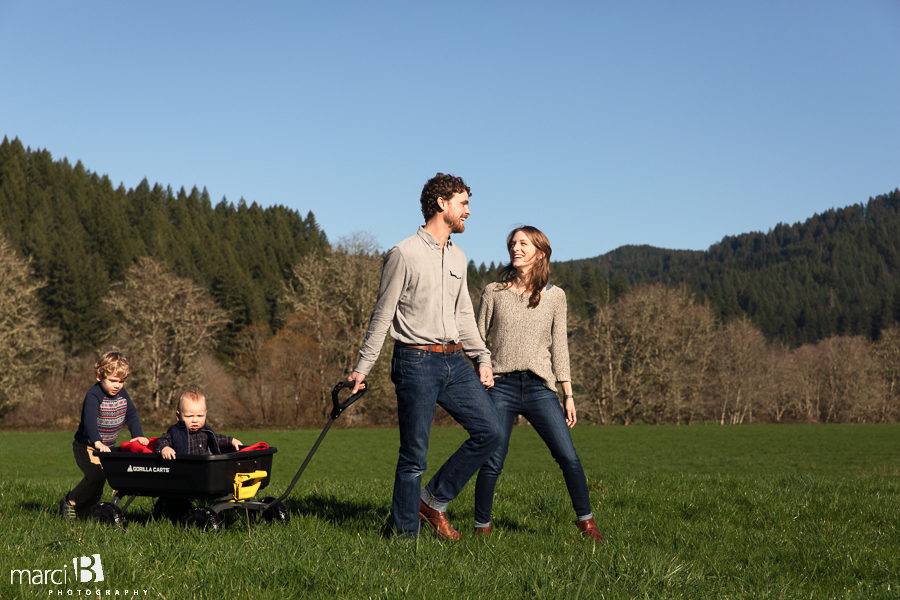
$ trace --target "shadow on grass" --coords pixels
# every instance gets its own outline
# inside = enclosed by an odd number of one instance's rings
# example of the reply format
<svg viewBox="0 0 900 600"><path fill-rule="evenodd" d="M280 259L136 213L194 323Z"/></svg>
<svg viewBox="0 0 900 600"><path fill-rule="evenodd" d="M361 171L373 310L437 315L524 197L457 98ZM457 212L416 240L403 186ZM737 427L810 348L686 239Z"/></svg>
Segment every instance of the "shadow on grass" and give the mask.
<svg viewBox="0 0 900 600"><path fill-rule="evenodd" d="M298 498L289 498L284 501L292 516L308 516L323 520L341 527L353 526L367 530L379 530L384 537L394 537L393 521L390 515L389 506L368 501L348 500L332 494L311 494ZM129 525L146 525L155 521L150 511L145 507L130 506L124 513ZM494 529L512 532L532 532L536 531L533 527L514 520L501 517L493 520ZM58 509L56 504L46 504L30 501L19 504L24 511L56 515ZM240 509L222 511L219 516L224 526L233 526L234 522L243 521L247 517ZM472 517L464 511L454 517L452 509L449 514L458 527L465 527L463 521ZM260 521L260 515L252 511L249 516L251 524ZM195 500L194 504L201 507L205 503Z"/></svg>
<svg viewBox="0 0 900 600"><path fill-rule="evenodd" d="M21 502L19 506L24 511L39 513L50 512L48 513L58 513L58 506L59 500L57 499L51 504L46 504L29 501Z"/></svg>
<svg viewBox="0 0 900 600"><path fill-rule="evenodd" d="M46 514L56 517L63 518L59 516L58 500L52 504L45 504L31 501L27 501L20 504L21 509L26 512ZM154 520L150 512L142 508L136 508L132 507L124 511L126 519L129 524L145 524ZM88 518L84 512L79 512L79 521Z"/></svg>
<svg viewBox="0 0 900 600"><path fill-rule="evenodd" d="M301 514L322 519L337 525L345 525L351 523L380 524L388 510L384 505L363 501L350 501L331 495L312 494L296 499L287 499L286 503L292 515Z"/></svg>
<svg viewBox="0 0 900 600"><path fill-rule="evenodd" d="M492 520L492 525L495 529L504 531L515 532L524 532L533 533L538 531L532 527L504 518L496 518Z"/></svg>
<svg viewBox="0 0 900 600"><path fill-rule="evenodd" d="M379 530L383 537L390 538L395 537L394 523L387 505L364 501L347 500L333 495L311 494L300 498L285 501L293 516L301 514L324 520L341 527L353 526L369 530ZM537 531L534 527L506 518L494 519L495 529L503 531L533 533ZM450 509L450 517L455 527L471 530L473 523L463 524L472 516L464 511L456 515Z"/></svg>

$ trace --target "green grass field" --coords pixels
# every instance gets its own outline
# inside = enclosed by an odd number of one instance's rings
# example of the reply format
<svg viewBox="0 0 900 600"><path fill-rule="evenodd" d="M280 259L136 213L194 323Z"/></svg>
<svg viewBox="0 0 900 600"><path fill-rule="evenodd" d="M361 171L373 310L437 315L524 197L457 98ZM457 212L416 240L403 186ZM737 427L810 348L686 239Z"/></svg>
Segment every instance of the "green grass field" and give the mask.
<svg viewBox="0 0 900 600"><path fill-rule="evenodd" d="M153 499L140 497L128 509L128 531L93 522L66 523L56 515L56 501L81 478L71 454L71 433L0 433L0 531L2 543L0 598L105 597L244 599L343 598L757 598L900 598L900 425L577 427L573 434L588 476L596 522L608 539L599 546L580 538L572 522L574 515L557 466L531 428L517 427L495 504L495 535L488 539L472 538L473 481L450 506L450 519L465 536L459 543L446 543L425 531L416 542L386 539L379 533L388 515L397 445L396 430L331 430L287 503L293 516L288 524L247 523L245 516L232 510L218 535L150 519ZM319 431L235 432L245 442L265 441L278 447L267 496L283 492ZM459 428L439 428L433 431L429 467L435 469L465 437ZM68 584L62 585L9 582L12 569L52 571L67 566ZM97 553L102 557L103 583L75 584L73 558Z"/></svg>

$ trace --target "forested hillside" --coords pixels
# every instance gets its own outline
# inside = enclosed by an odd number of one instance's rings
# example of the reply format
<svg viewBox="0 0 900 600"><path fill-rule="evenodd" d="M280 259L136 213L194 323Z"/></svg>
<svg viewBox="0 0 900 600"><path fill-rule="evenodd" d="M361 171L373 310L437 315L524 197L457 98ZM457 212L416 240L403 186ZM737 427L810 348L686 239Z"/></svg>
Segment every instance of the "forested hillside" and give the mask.
<svg viewBox="0 0 900 600"><path fill-rule="evenodd" d="M77 352L96 347L102 340L104 326L99 300L139 256L151 256L205 287L229 314L230 324L220 336L220 351L230 355L235 334L249 323L264 323L274 331L280 324L279 302L292 266L305 252L326 250L329 243L310 212L305 218L290 209L222 200L214 205L205 190L176 191L143 180L135 189L114 188L108 178L62 160L54 161L48 151L30 151L17 140L4 140L0 148L0 227L16 249L32 259L36 275L46 283L39 294L47 321L59 328L67 351ZM705 251L664 250L647 246L624 246L597 258L554 263L554 279L568 291L571 311L587 316L590 301L610 302L635 286L648 283L685 284L710 302L720 319L745 315L769 337L794 346L836 335L862 334L875 338L881 329L900 318L900 189L859 204L831 210L794 225L779 224L769 232L727 237ZM472 288L478 289L496 273L489 267L470 268Z"/></svg>
<svg viewBox="0 0 900 600"><path fill-rule="evenodd" d="M168 422L179 392L189 386L202 387L211 399L212 423L252 427L317 427L330 412L330 389L352 369L376 298L383 252L364 235L330 244L313 217L283 207L210 200L205 190L176 191L145 181L128 190L76 164L6 139L0 145L0 426L73 428L98 352L114 348L127 352L133 368L127 384L147 424ZM554 263L551 278L568 292L570 357L580 420L598 423L886 422L900 420L900 189L862 204L828 211L801 224L727 238L703 252L625 246L598 258ZM369 391L340 426L393 425L397 418L389 371L390 351L386 348L368 376ZM474 297L496 274L496 265L469 265L469 288Z"/></svg>
<svg viewBox="0 0 900 600"><path fill-rule="evenodd" d="M0 149L0 228L16 250L31 260L36 275L45 284L38 293L46 322L60 330L66 352L77 353L98 348L107 332L101 301L113 283L122 280L127 269L142 255L156 259L183 277L190 278L209 290L215 301L228 311L229 323L220 336L219 352L230 353L235 335L248 323L262 323L274 330L278 325L284 284L298 258L307 252L327 249L328 243L311 212L305 218L282 206L264 207L239 201L236 205L223 199L214 205L205 190L175 191L143 180L135 189L114 188L108 178L86 170L80 162L71 166L66 159L54 161L49 152L28 150L17 140L4 139Z"/></svg>
<svg viewBox="0 0 900 600"><path fill-rule="evenodd" d="M767 233L750 233L725 238L704 252L667 250L643 246L625 246L598 258L558 263L554 268L561 284L573 290L575 297L586 298L603 294L605 281L613 281L610 298L614 299L633 286L651 283L684 284L708 300L722 321L745 315L770 338L794 346L838 335L864 335L876 340L881 330L900 319L900 189L858 204L817 214L800 224L779 224Z"/></svg>

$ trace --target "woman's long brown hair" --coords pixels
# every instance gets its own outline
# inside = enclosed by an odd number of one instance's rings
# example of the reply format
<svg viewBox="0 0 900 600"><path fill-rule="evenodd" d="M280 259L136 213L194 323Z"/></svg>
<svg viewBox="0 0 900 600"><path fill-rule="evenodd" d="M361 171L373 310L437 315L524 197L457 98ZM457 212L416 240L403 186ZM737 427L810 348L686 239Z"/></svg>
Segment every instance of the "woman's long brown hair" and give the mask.
<svg viewBox="0 0 900 600"><path fill-rule="evenodd" d="M529 272L525 283L526 289L529 293L529 300L528 307L533 308L539 305L541 294L549 280L549 261L552 250L547 236L536 227L526 225L515 228L507 237L507 249L510 249L514 235L521 231L526 235L537 251L543 253L543 257L535 261ZM511 262L500 268L498 275L498 282L502 284L504 288L511 286L517 274L517 270Z"/></svg>

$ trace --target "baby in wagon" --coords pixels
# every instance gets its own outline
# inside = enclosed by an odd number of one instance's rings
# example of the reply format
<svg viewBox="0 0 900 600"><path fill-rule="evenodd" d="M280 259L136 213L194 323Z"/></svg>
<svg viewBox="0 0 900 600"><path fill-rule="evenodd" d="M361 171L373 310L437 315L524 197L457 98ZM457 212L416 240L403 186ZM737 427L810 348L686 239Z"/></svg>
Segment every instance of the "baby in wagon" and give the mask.
<svg viewBox="0 0 900 600"><path fill-rule="evenodd" d="M233 437L216 433L206 424L207 406L205 396L197 390L190 389L181 396L176 413L179 421L168 429L156 442L155 452L159 453L165 459L173 459L178 454L219 454L230 451L229 445L236 451L243 445L241 441Z"/></svg>

